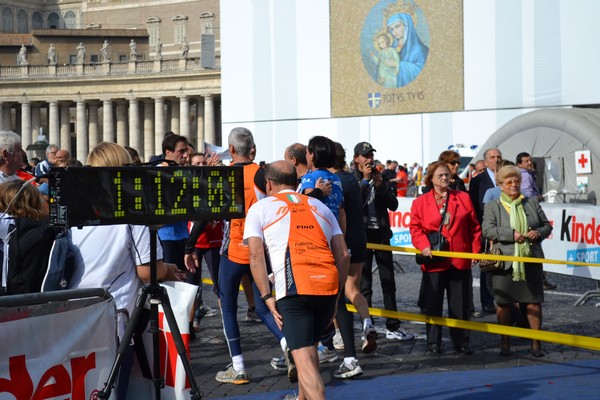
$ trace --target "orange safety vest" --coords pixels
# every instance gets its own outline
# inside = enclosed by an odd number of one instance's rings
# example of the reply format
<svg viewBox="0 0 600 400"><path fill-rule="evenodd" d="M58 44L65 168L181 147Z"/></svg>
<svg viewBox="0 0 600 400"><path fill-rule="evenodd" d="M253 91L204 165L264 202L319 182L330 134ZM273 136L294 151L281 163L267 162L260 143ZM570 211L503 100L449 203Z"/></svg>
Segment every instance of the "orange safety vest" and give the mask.
<svg viewBox="0 0 600 400"><path fill-rule="evenodd" d="M313 213L314 208L308 204L309 197L296 193L281 193L274 196L287 204L290 215L290 228L285 258L286 296L293 295L334 295L338 293L338 272L335 264L335 260L326 237Z"/></svg>
<svg viewBox="0 0 600 400"><path fill-rule="evenodd" d="M245 218L240 218L230 220L228 229L225 234L224 240L223 253L228 259L239 264L249 264L249 247L243 243L243 235L245 223ZM243 165L245 206L245 214L247 214L249 207L259 200L257 194L258 189L254 183L254 178L260 166L254 163Z"/></svg>

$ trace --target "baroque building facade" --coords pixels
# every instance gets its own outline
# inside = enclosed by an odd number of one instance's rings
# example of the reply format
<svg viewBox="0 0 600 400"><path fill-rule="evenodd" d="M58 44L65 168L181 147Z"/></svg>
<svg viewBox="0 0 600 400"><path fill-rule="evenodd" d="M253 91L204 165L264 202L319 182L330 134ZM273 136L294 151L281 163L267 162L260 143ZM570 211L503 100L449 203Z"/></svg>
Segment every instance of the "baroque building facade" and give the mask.
<svg viewBox="0 0 600 400"><path fill-rule="evenodd" d="M142 2L130 0L49 1L19 0L0 2L0 129L12 129L21 135L24 148L35 143L43 132L48 142L70 151L79 161L84 161L90 149L100 141L112 141L135 148L144 160L162 151L161 144L165 132L170 131L186 136L198 150L204 150L204 144L219 145L221 141L220 120L221 89L218 0L149 0Z"/></svg>

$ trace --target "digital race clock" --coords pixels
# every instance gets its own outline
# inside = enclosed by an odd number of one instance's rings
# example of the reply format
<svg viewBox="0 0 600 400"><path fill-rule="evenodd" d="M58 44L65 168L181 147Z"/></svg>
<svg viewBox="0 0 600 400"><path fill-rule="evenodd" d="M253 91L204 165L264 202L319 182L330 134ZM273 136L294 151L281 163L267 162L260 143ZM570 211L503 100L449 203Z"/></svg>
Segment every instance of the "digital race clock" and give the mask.
<svg viewBox="0 0 600 400"><path fill-rule="evenodd" d="M244 218L243 167L153 167L127 166L125 167L84 167L52 168L49 173L50 225L55 226L81 226L123 224L156 225L189 220Z"/></svg>

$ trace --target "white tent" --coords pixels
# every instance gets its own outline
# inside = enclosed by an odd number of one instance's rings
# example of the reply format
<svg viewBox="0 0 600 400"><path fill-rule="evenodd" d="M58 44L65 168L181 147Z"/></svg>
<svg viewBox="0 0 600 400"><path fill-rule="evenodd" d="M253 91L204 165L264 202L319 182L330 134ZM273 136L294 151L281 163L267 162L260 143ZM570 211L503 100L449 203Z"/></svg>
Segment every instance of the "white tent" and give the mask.
<svg viewBox="0 0 600 400"><path fill-rule="evenodd" d="M543 158L545 162L543 176L543 193L553 190L558 191L557 202L595 202L596 193L600 188L600 174L593 173L596 166L600 167L600 109L562 108L560 109L540 109L517 117L510 121L493 134L484 144L474 160L483 159L484 149L499 148L504 158L514 162L518 153L523 152L528 152L535 158ZM586 193L581 193L582 188L578 187L575 152L590 149L592 173L579 176L588 178Z"/></svg>

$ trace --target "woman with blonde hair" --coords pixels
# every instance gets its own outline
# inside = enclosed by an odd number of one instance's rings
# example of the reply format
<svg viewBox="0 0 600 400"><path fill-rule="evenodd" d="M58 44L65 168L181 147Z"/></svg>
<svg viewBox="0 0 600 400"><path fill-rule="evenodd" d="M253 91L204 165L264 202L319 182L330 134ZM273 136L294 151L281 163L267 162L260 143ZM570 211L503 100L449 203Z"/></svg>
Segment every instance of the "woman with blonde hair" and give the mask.
<svg viewBox="0 0 600 400"><path fill-rule="evenodd" d="M499 248L503 255L544 258L541 242L551 234L552 228L536 197L526 198L520 193L521 175L519 168L515 166L505 166L496 171L496 182L501 190L500 199L489 202L485 204L482 226L483 237L494 242L493 248ZM541 263L525 263L521 261L503 261L500 268L492 273L494 299L497 305L497 319L499 324L510 325L511 319L511 304L524 303L527 317L531 329L541 330L542 316L542 308L541 304L544 300L543 285L543 271ZM502 334L500 352L501 356L511 356L509 336ZM530 354L535 357L542 357L544 354L539 340L532 340Z"/></svg>
<svg viewBox="0 0 600 400"><path fill-rule="evenodd" d="M0 238L3 242L2 280L0 290L8 294L19 294L39 292L47 269L49 253L54 239L54 230L48 226L48 206L39 190L28 181L16 180L0 184Z"/></svg>
<svg viewBox="0 0 600 400"><path fill-rule="evenodd" d="M91 288L102 287L108 290L114 298L117 309L125 309L131 314L134 308L138 292L143 282L149 282L151 252L149 227L140 225L120 224L121 225L87 226L80 228L71 228L71 245L74 255L73 275L69 283L69 288ZM115 143L101 142L88 154L86 164L95 167L120 167L132 164L131 156L125 148ZM163 256L162 247L157 243L156 260L157 258L157 280L179 280L176 275L176 265L162 262ZM118 388L118 399L126 398L128 379L134 350L130 347L121 366ZM119 338L122 338L125 328L125 320L120 317L118 325Z"/></svg>
<svg viewBox="0 0 600 400"><path fill-rule="evenodd" d="M101 142L90 151L86 161L86 165L98 167L100 166L105 167L119 167L133 164L132 158L126 148L115 143L109 142Z"/></svg>

